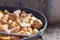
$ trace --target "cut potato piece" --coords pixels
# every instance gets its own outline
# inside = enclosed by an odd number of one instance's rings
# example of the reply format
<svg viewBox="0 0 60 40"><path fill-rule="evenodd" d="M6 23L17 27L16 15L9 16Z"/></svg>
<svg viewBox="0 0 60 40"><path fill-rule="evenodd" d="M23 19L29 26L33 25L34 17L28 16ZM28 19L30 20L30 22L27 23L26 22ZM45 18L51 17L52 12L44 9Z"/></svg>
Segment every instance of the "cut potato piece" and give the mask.
<svg viewBox="0 0 60 40"><path fill-rule="evenodd" d="M5 36L0 36L0 39L3 40L11 40L10 36L7 36L3 35Z"/></svg>
<svg viewBox="0 0 60 40"><path fill-rule="evenodd" d="M42 22L37 20L33 21L33 25L32 23L33 28L35 28L40 29L42 26Z"/></svg>
<svg viewBox="0 0 60 40"><path fill-rule="evenodd" d="M42 28L43 24L41 20L32 15L32 14L22 10L23 11L19 10L16 10L13 12L12 13L7 11L8 10L3 10L5 11L0 11L0 32L9 33L7 34L13 33L25 35L33 35L39 32L37 31ZM7 36L3 35L5 36L1 35L3 36L0 35L0 40L20 40L20 39L25 37L26 36L21 37L13 36Z"/></svg>
<svg viewBox="0 0 60 40"><path fill-rule="evenodd" d="M20 26L17 26L17 27L10 29L11 34L12 33L16 33L20 31Z"/></svg>
<svg viewBox="0 0 60 40"><path fill-rule="evenodd" d="M21 10L16 10L12 13L16 14L20 14L21 12Z"/></svg>
<svg viewBox="0 0 60 40"><path fill-rule="evenodd" d="M31 27L31 24L29 23L21 23L21 26L24 27Z"/></svg>
<svg viewBox="0 0 60 40"><path fill-rule="evenodd" d="M35 28L33 31L33 35L34 34L38 33L38 29Z"/></svg>
<svg viewBox="0 0 60 40"><path fill-rule="evenodd" d="M3 13L4 12L0 11L0 20L3 16Z"/></svg>
<svg viewBox="0 0 60 40"><path fill-rule="evenodd" d="M1 19L0 22L2 24L7 24L7 20L3 19Z"/></svg>

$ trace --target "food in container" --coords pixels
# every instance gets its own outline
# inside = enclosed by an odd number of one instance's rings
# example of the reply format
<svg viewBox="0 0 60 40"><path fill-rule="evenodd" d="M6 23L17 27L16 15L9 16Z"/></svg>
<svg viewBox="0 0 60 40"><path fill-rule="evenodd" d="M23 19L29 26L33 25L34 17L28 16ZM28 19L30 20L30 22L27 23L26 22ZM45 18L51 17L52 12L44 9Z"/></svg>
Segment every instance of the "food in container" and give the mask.
<svg viewBox="0 0 60 40"><path fill-rule="evenodd" d="M43 24L43 22L39 19L32 15L24 11L18 10L17 10L12 13L11 13L6 10L2 11L0 11L0 32L13 33L27 35L33 35L37 33L38 33L38 29L42 28ZM4 37L0 37L0 38L4 40ZM11 38L14 39L14 37ZM15 38L17 38L16 36ZM7 36L7 38L8 38L8 37Z"/></svg>

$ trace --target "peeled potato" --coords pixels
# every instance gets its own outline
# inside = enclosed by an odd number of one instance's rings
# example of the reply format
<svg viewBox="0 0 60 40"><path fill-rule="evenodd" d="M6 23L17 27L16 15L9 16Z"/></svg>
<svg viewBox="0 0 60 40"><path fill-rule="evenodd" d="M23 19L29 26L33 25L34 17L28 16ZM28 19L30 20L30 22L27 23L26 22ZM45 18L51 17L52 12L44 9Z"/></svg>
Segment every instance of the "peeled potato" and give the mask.
<svg viewBox="0 0 60 40"><path fill-rule="evenodd" d="M10 13L6 10L4 10L4 14L8 14Z"/></svg>
<svg viewBox="0 0 60 40"><path fill-rule="evenodd" d="M21 10L16 10L12 13L16 14L20 14L21 12Z"/></svg>
<svg viewBox="0 0 60 40"><path fill-rule="evenodd" d="M0 25L1 27L1 22Z"/></svg>
<svg viewBox="0 0 60 40"><path fill-rule="evenodd" d="M8 26L6 25L0 25L0 32L10 33L9 29L8 31Z"/></svg>
<svg viewBox="0 0 60 40"><path fill-rule="evenodd" d="M26 32L26 35L31 35L31 33L30 32Z"/></svg>
<svg viewBox="0 0 60 40"><path fill-rule="evenodd" d="M9 15L8 14L4 14L3 19L8 20Z"/></svg>
<svg viewBox="0 0 60 40"><path fill-rule="evenodd" d="M20 31L20 26L16 26L18 27L15 27L11 29L10 30L11 33L16 33Z"/></svg>
<svg viewBox="0 0 60 40"><path fill-rule="evenodd" d="M12 13L11 13L6 10L3 11L5 12L0 11L0 32L11 33L21 34L26 35L32 35L37 33L39 31L37 30L41 28L43 24L42 25L42 21L35 17L31 14L29 14L24 11L21 12L21 10L17 10ZM12 36L12 39L6 36L5 38L5 36L0 38L3 40L11 40L9 39L14 40L20 40L19 37Z"/></svg>
<svg viewBox="0 0 60 40"><path fill-rule="evenodd" d="M21 23L20 19L18 18L17 17L16 22L19 26Z"/></svg>
<svg viewBox="0 0 60 40"><path fill-rule="evenodd" d="M27 15L28 14L24 11L23 10L20 16L22 18L26 17Z"/></svg>
<svg viewBox="0 0 60 40"><path fill-rule="evenodd" d="M33 20L37 20L37 18L35 17L30 18Z"/></svg>
<svg viewBox="0 0 60 40"><path fill-rule="evenodd" d="M4 28L0 28L0 32L10 33L10 31L8 29Z"/></svg>
<svg viewBox="0 0 60 40"><path fill-rule="evenodd" d="M12 20L8 20L8 24L12 23Z"/></svg>
<svg viewBox="0 0 60 40"><path fill-rule="evenodd" d="M12 36L12 38L11 36L12 40L20 40L20 38L18 37Z"/></svg>
<svg viewBox="0 0 60 40"><path fill-rule="evenodd" d="M30 23L33 24L33 20L30 20Z"/></svg>
<svg viewBox="0 0 60 40"><path fill-rule="evenodd" d="M21 29L25 32L27 32L27 28L25 27Z"/></svg>
<svg viewBox="0 0 60 40"><path fill-rule="evenodd" d="M0 36L0 40L11 40L10 36L2 35Z"/></svg>
<svg viewBox="0 0 60 40"><path fill-rule="evenodd" d="M0 11L0 20L3 16L3 13L4 12Z"/></svg>
<svg viewBox="0 0 60 40"><path fill-rule="evenodd" d="M28 23L29 22L30 22L31 17L28 16L28 17L23 18L22 22Z"/></svg>
<svg viewBox="0 0 60 40"><path fill-rule="evenodd" d="M38 33L38 29L35 28L33 31L33 35L34 34Z"/></svg>
<svg viewBox="0 0 60 40"><path fill-rule="evenodd" d="M28 28L28 32L30 32L32 34L33 33L32 28Z"/></svg>
<svg viewBox="0 0 60 40"><path fill-rule="evenodd" d="M26 23L29 22L29 19L27 19L25 18L21 21Z"/></svg>
<svg viewBox="0 0 60 40"><path fill-rule="evenodd" d="M40 20L40 22L37 20L33 21L33 25L32 23L33 28L35 28L40 29L42 26L42 22Z"/></svg>
<svg viewBox="0 0 60 40"><path fill-rule="evenodd" d="M3 19L0 20L1 24L7 24L7 20Z"/></svg>
<svg viewBox="0 0 60 40"><path fill-rule="evenodd" d="M0 29L3 28L4 28L8 29L8 25L6 24L4 25L0 25Z"/></svg>
<svg viewBox="0 0 60 40"><path fill-rule="evenodd" d="M24 31L20 31L16 34L25 34L25 32Z"/></svg>
<svg viewBox="0 0 60 40"><path fill-rule="evenodd" d="M16 20L19 16L15 14L11 13L9 15L11 16L9 17L13 17L8 19L12 19Z"/></svg>
<svg viewBox="0 0 60 40"><path fill-rule="evenodd" d="M16 25L16 22L12 22L12 20L10 20L9 25L9 29L11 29L15 27L16 27L17 23Z"/></svg>
<svg viewBox="0 0 60 40"><path fill-rule="evenodd" d="M31 24L29 23L21 23L21 26L24 27L31 27Z"/></svg>

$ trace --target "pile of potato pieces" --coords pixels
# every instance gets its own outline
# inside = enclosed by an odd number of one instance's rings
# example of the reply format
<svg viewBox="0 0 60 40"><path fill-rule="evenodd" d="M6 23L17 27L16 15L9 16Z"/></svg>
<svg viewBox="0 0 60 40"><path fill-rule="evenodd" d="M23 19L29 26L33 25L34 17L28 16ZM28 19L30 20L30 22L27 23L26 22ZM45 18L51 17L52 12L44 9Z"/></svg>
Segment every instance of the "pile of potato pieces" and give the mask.
<svg viewBox="0 0 60 40"><path fill-rule="evenodd" d="M24 12L26 11L16 10L12 13L8 12L10 11L4 10L4 11L0 11L0 32L13 33L21 34L26 35L32 35L38 33L38 29L39 29L43 26L43 22L39 19L35 17L31 14ZM1 38L1 37L0 36L0 38Z"/></svg>

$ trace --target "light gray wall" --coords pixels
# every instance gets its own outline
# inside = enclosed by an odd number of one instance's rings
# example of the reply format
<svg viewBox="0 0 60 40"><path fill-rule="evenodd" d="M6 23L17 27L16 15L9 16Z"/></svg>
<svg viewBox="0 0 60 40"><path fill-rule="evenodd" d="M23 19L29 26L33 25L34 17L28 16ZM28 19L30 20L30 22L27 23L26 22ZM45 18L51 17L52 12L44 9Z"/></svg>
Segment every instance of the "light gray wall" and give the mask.
<svg viewBox="0 0 60 40"><path fill-rule="evenodd" d="M52 3L51 7L52 5L51 12L50 22L54 23L59 22L60 22L60 0L52 0L52 1L51 5Z"/></svg>

